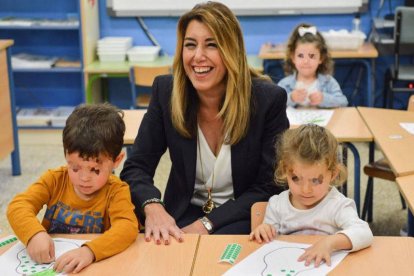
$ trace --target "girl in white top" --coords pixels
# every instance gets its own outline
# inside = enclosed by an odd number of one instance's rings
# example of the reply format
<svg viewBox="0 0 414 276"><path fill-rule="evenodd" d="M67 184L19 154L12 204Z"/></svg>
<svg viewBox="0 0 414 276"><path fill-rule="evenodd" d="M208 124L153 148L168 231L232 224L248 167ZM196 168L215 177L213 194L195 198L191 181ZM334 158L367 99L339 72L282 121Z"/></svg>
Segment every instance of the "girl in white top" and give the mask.
<svg viewBox="0 0 414 276"><path fill-rule="evenodd" d="M331 184L342 184L346 177L345 167L338 160L337 151L338 145L336 139L326 128L311 124L286 131L277 147L279 159L275 175L277 183L286 183L290 189L270 198L266 211L264 222L255 229L250 235L250 240L255 239L259 244L263 241L268 242L280 234L328 235L306 249L304 254L299 257L298 261L305 261L305 265L309 265L313 260L317 268L323 260L330 266L330 254L335 251L342 250L356 251L371 245L373 238L372 233L367 223L359 218L356 209L355 202L342 194Z"/></svg>

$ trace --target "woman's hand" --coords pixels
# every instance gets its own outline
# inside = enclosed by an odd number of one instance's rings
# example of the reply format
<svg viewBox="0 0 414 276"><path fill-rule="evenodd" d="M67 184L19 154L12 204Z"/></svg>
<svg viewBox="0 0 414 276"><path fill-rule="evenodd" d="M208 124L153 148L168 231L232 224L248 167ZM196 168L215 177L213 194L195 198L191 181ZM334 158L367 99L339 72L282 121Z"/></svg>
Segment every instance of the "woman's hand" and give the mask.
<svg viewBox="0 0 414 276"><path fill-rule="evenodd" d="M39 264L46 263L50 263L54 261L55 257L55 252L54 243L52 239L46 232L42 231L34 235L29 241L27 247L27 252L32 260Z"/></svg>
<svg viewBox="0 0 414 276"><path fill-rule="evenodd" d="M250 241L255 240L259 243L262 243L262 241L267 242L265 243L269 242L274 239L277 235L276 229L271 225L264 223L258 226L250 233L249 238Z"/></svg>
<svg viewBox="0 0 414 276"><path fill-rule="evenodd" d="M57 259L55 264L53 268L56 272L71 273L78 273L84 268L89 265L93 262L95 257L92 251L86 246L82 246L82 247L69 251L64 254Z"/></svg>
<svg viewBox="0 0 414 276"><path fill-rule="evenodd" d="M156 244L161 244L161 239L163 239L166 246L170 243L170 235L172 235L177 241L182 242L183 240L183 233L180 228L176 225L174 218L167 213L163 206L159 203L151 203L144 206L144 211L146 216L145 225L145 237L146 241L150 241L152 236Z"/></svg>
<svg viewBox="0 0 414 276"><path fill-rule="evenodd" d="M307 90L300 88L301 89L296 89L292 91L291 95L290 95L292 102L300 104L301 103L305 102L306 99L308 95L307 94Z"/></svg>
<svg viewBox="0 0 414 276"><path fill-rule="evenodd" d="M323 93L319 91L315 92L314 92L311 94L309 96L310 105L315 106L320 105L322 103L323 99Z"/></svg>
<svg viewBox="0 0 414 276"><path fill-rule="evenodd" d="M207 230L204 226L200 220L196 220L191 224L186 226L181 229L184 233L191 233L203 235L209 234Z"/></svg>

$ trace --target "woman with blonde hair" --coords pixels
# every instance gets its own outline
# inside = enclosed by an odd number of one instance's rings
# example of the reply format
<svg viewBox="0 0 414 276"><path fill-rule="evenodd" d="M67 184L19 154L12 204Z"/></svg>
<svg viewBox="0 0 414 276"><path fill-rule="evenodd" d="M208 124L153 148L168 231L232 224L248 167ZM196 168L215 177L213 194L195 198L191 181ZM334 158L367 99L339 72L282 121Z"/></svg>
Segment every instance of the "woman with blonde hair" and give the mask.
<svg viewBox="0 0 414 276"><path fill-rule="evenodd" d="M137 215L145 225L146 241L153 239L158 244L162 240L168 245L170 235L182 241L182 233L216 234L247 234L250 230L250 207L254 202L267 200L272 195L281 191L274 185L272 177L275 159L273 147L276 137L289 127L286 111L286 93L266 78L248 67L242 32L238 20L228 7L218 2L208 2L197 5L179 19L177 30L177 44L172 76L160 76L154 81L151 102L142 123L131 154L125 163L121 178L129 184ZM154 185L153 177L158 162L168 147L172 165L163 200L160 192Z"/></svg>

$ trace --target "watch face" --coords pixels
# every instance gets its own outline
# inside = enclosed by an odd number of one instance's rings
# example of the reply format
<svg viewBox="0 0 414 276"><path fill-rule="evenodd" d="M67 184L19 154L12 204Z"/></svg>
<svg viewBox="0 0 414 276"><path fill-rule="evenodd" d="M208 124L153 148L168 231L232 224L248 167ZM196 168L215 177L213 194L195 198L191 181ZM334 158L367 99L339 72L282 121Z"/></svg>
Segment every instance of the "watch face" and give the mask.
<svg viewBox="0 0 414 276"><path fill-rule="evenodd" d="M210 224L211 223L206 222L205 225L208 231L209 229L209 231L212 230L212 228Z"/></svg>
<svg viewBox="0 0 414 276"><path fill-rule="evenodd" d="M206 231L210 231L208 232L212 231L212 226L210 222L205 218L202 218L201 221L206 229L208 230Z"/></svg>

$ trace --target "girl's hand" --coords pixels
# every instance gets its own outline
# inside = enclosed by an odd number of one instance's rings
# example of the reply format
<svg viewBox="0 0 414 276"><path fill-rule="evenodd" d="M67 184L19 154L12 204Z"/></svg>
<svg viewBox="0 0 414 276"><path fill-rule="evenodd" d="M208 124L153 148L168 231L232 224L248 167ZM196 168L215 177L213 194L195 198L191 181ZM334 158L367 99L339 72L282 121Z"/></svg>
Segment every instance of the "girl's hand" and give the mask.
<svg viewBox="0 0 414 276"><path fill-rule="evenodd" d="M326 262L329 267L331 265L331 261L330 254L334 251L332 239L330 239L334 236L329 236L322 239L306 249L304 253L299 257L298 261L305 261L306 266L310 265L312 261L314 261L315 267L319 267L320 264L324 261Z"/></svg>
<svg viewBox="0 0 414 276"><path fill-rule="evenodd" d="M42 231L34 235L29 241L27 247L27 252L32 260L39 264L46 263L50 263L54 261L55 257L55 252L54 243L52 239L46 232Z"/></svg>
<svg viewBox="0 0 414 276"><path fill-rule="evenodd" d="M89 265L93 262L95 257L92 251L86 246L82 246L82 247L69 251L64 254L57 259L55 264L53 268L56 272L71 273L78 273L84 268Z"/></svg>
<svg viewBox="0 0 414 276"><path fill-rule="evenodd" d="M306 100L307 96L307 92L306 90L301 88L302 89L297 89L293 90L290 96L292 101L293 102L298 103L302 103Z"/></svg>
<svg viewBox="0 0 414 276"><path fill-rule="evenodd" d="M263 239L266 243L274 239L277 236L276 229L271 225L263 223L263 224L260 225L250 233L249 238L250 241L255 240L259 243L262 243Z"/></svg>
<svg viewBox="0 0 414 276"><path fill-rule="evenodd" d="M315 106L316 106L322 103L323 99L323 93L319 91L318 91L311 93L309 96L310 105Z"/></svg>

